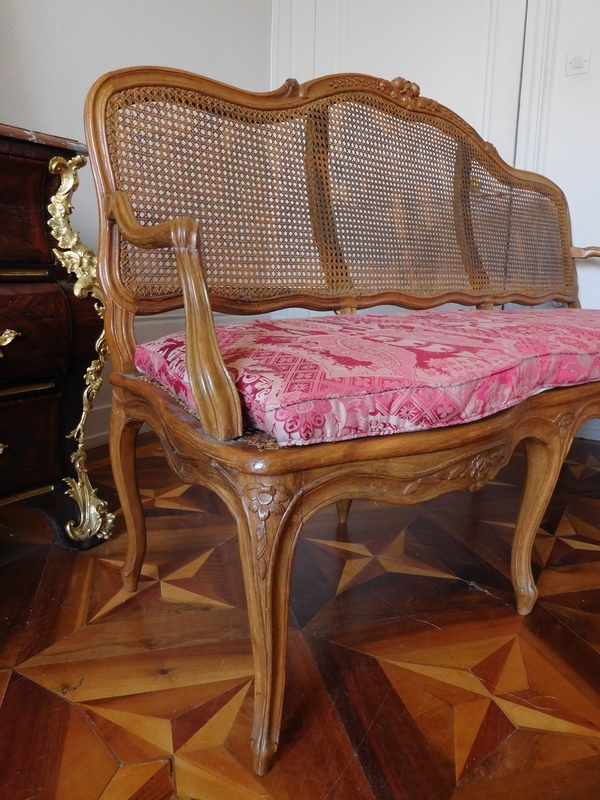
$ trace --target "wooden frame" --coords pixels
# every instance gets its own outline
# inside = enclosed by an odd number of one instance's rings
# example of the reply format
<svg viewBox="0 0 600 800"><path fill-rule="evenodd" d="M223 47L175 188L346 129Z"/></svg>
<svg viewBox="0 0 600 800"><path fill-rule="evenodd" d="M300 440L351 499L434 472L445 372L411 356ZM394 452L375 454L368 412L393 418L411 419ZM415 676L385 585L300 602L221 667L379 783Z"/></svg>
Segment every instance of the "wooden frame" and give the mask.
<svg viewBox="0 0 600 800"><path fill-rule="evenodd" d="M427 300L400 294L347 297L294 296L242 303L211 297L204 279L198 221L183 217L149 227L139 225L128 196L114 180L106 138L105 122L108 99L118 90L147 84L188 88L253 108L289 108L329 94L360 88L392 98L399 104L450 120L508 174L559 190L548 180L512 169L460 118L432 101L419 97L418 87L400 79L392 83L361 75L330 76L301 86L290 80L279 91L263 95L244 92L193 75L165 69L133 68L103 76L89 94L86 110L86 128L100 205L99 274L106 297L106 332L114 367L110 442L112 465L129 535L128 553L122 572L125 588L136 590L145 551L145 524L135 473L135 439L140 426L146 422L158 435L173 470L183 482L202 484L219 494L237 521L256 672L255 704L252 743L256 773L265 774L277 749L283 704L290 581L295 548L303 524L324 507L337 502L340 522L344 523L352 500L360 498L404 505L420 503L451 491L477 491L507 463L515 447L523 442L527 460L527 477L513 545L512 576L518 611L527 615L538 596L531 570L531 552L535 536L577 427L600 414L599 384L547 391L482 421L442 429L295 448L263 449L238 439L243 431L240 400L217 346L212 310L254 313L295 305L346 312L388 301L411 308L431 307L450 300L485 307L511 301L533 304L553 299L577 306L577 295L571 292L512 294L450 292ZM186 317L187 366L199 418L186 411L168 392L139 376L134 365L135 340L133 326L136 313L156 313L182 306L182 297L135 297L120 279L119 258L121 238L141 247L174 249L180 273Z"/></svg>

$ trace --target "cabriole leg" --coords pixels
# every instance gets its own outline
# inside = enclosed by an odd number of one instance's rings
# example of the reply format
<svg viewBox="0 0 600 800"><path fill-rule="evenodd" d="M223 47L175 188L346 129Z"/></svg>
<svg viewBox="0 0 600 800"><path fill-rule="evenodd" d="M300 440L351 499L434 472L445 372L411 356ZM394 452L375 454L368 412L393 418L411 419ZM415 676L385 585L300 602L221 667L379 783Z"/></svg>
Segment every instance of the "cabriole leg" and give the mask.
<svg viewBox="0 0 600 800"><path fill-rule="evenodd" d="M252 734L252 746L254 757L254 770L259 775L266 775L278 746L283 704L288 626L288 610L294 541L301 526L301 514L286 514L293 497L293 491L278 477L277 483L266 480L247 483L241 492L245 515L238 521L238 526L255 666L254 720Z"/></svg>
<svg viewBox="0 0 600 800"><path fill-rule="evenodd" d="M563 460L561 442L557 438L549 444L533 439L525 439L523 443L525 448L527 463L526 481L512 549L512 580L516 598L517 609L520 614L525 615L531 611L538 595L531 568L531 558L534 539L557 482Z"/></svg>
<svg viewBox="0 0 600 800"><path fill-rule="evenodd" d="M110 428L110 451L113 474L126 525L128 542L126 557L121 572L124 588L132 593L137 590L138 581L146 550L146 528L136 475L136 438L142 423L138 421L129 421L121 405L113 399Z"/></svg>

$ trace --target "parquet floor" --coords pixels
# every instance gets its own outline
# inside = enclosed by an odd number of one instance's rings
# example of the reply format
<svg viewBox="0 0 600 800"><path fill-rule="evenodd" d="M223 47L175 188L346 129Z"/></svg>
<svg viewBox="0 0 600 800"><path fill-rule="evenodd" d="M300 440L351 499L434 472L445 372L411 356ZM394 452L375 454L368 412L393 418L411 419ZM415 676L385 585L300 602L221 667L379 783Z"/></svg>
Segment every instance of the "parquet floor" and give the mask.
<svg viewBox="0 0 600 800"><path fill-rule="evenodd" d="M235 528L225 508L208 492L176 482L155 442L146 435L139 449L139 475L149 523L149 552L140 589L134 597L121 591L119 574L124 548L121 520L115 539L87 553L66 552L51 543L51 529L34 513L3 509L0 532L0 796L4 800L260 800L496 800L600 797L600 444L577 439L535 544L535 567L542 597L526 619L516 614L509 579L510 546L524 464L518 452L494 482L477 495L452 495L411 509L357 502L351 510L347 530L337 530L334 510L325 511L307 525L298 549L293 583L287 690L281 746L273 769L263 780L252 775L249 739L252 709L253 669ZM108 457L103 450L92 459L93 480L116 507Z"/></svg>

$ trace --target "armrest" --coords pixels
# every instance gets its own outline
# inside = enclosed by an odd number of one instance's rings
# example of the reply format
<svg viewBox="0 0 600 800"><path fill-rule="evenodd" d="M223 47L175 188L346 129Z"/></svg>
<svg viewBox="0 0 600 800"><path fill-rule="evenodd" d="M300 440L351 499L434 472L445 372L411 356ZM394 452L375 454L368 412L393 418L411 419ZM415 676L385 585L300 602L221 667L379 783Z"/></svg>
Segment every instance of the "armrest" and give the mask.
<svg viewBox="0 0 600 800"><path fill-rule="evenodd" d="M600 257L600 247L596 247L592 246L592 247L583 248L571 247L570 252L571 257L575 259L585 259L595 257Z"/></svg>
<svg viewBox="0 0 600 800"><path fill-rule="evenodd" d="M181 278L186 316L186 358L190 385L202 427L209 436L219 440L227 440L239 437L242 433L241 403L233 381L227 370L218 346L213 316L199 252L199 222L189 217L178 218L149 227L140 225L136 218L128 194L121 191L107 196L106 209L108 216L114 220L125 239L138 247L147 248L173 247Z"/></svg>
<svg viewBox="0 0 600 800"><path fill-rule="evenodd" d="M188 217L177 218L160 224L148 227L140 225L135 215L128 193L124 191L118 191L108 195L106 199L106 212L109 218L114 220L125 239L136 246L144 248L154 248L177 247L176 240L180 239L181 234L177 236L176 231L184 232L184 242L181 246L196 246L196 238L198 231L199 223Z"/></svg>

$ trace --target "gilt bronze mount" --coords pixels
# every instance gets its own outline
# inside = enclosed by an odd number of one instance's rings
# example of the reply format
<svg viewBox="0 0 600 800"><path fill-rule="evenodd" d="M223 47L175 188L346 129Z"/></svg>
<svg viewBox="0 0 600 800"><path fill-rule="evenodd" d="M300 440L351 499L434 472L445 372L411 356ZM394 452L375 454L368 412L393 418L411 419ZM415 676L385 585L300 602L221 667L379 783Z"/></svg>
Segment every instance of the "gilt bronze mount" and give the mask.
<svg viewBox="0 0 600 800"><path fill-rule="evenodd" d="M81 298L92 296L95 300L95 308L100 317L104 318L105 302L97 277L97 258L93 251L81 243L79 233L72 230L70 219L72 208L71 199L79 184L78 170L88 162L83 155L76 155L68 161L59 155L49 162L49 171L60 176L61 182L48 207L50 218L48 224L59 246L53 250L56 257L67 271L74 274L77 280L74 286L74 294ZM64 479L69 487L66 492L77 503L80 513L79 522L71 521L66 524L66 533L74 541L83 541L95 536L101 539L108 539L112 534L115 518L108 510L106 502L97 496L97 491L91 484L86 466L85 435L85 425L102 382L101 373L109 355L104 330L96 342L97 359L93 360L85 374L86 387L83 394L83 411L78 426L68 435L77 442L77 448L71 457L78 480L69 477Z"/></svg>

